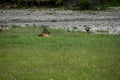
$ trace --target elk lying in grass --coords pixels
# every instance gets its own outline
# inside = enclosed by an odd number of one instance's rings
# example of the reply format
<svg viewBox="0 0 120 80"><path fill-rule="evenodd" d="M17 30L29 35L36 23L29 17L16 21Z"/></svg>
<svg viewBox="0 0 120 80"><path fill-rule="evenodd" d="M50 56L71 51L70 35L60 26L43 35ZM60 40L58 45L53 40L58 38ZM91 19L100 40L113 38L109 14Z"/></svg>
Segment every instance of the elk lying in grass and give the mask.
<svg viewBox="0 0 120 80"><path fill-rule="evenodd" d="M49 37L47 36L51 33L45 28L44 29L42 32L43 33L41 33L37 36L45 37Z"/></svg>

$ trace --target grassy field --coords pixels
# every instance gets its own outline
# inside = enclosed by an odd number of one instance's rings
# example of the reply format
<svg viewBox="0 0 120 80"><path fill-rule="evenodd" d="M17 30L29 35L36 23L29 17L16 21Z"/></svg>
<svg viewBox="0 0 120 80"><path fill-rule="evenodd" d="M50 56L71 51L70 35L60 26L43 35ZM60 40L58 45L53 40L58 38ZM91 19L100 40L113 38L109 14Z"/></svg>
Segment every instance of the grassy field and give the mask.
<svg viewBox="0 0 120 80"><path fill-rule="evenodd" d="M37 27L32 28L26 27L27 28L14 27L7 30L4 30L4 32L0 33L0 80L120 80L120 35L114 35L88 34L81 32L69 32L62 30L49 29L51 33L52 34L48 37L38 37L38 34L43 30L40 28L35 28Z"/></svg>

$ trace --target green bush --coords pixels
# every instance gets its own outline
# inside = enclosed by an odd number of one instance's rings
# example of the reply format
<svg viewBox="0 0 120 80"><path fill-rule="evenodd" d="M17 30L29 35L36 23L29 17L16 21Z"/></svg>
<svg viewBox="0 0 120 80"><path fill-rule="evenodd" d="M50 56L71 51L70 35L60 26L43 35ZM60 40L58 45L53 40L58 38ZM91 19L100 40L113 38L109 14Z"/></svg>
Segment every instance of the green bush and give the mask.
<svg viewBox="0 0 120 80"><path fill-rule="evenodd" d="M57 4L60 4L63 0L55 0L53 1Z"/></svg>
<svg viewBox="0 0 120 80"><path fill-rule="evenodd" d="M92 2L89 0L79 0L78 7L79 5L80 9L91 9L92 7Z"/></svg>

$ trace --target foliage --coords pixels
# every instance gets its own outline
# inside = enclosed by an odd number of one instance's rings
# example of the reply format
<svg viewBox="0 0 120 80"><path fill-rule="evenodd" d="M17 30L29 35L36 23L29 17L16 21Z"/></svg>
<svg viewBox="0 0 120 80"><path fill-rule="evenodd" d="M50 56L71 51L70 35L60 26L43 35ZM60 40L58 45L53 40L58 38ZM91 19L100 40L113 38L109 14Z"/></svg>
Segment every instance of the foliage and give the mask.
<svg viewBox="0 0 120 80"><path fill-rule="evenodd" d="M57 4L60 4L63 0L55 0L53 1Z"/></svg>
<svg viewBox="0 0 120 80"><path fill-rule="evenodd" d="M79 0L77 6L74 7L74 9L80 10L83 9L81 10L91 9L92 8L92 4L90 0Z"/></svg>
<svg viewBox="0 0 120 80"><path fill-rule="evenodd" d="M28 7L26 8L30 7L28 8L33 7L38 7L36 8L42 7L40 8L45 7L60 7L65 6L63 7L68 7L68 9L75 9L79 10L84 9L82 10L86 9L84 10L89 9L104 9L108 6L120 6L120 4L119 0L78 0L74 1L70 0L0 0L0 8L8 7L12 8L16 7L20 8L18 7L24 7L24 8Z"/></svg>
<svg viewBox="0 0 120 80"><path fill-rule="evenodd" d="M111 7L112 5L112 7L116 6L120 6L120 1L118 0L113 0L107 3L106 4L106 5Z"/></svg>

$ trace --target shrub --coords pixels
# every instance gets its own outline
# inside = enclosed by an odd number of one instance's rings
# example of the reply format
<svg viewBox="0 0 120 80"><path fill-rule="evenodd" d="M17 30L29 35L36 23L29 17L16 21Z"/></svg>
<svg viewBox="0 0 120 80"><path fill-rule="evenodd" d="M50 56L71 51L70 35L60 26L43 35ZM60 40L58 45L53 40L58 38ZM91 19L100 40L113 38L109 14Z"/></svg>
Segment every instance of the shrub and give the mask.
<svg viewBox="0 0 120 80"><path fill-rule="evenodd" d="M60 4L63 0L55 0L53 1L57 4Z"/></svg>
<svg viewBox="0 0 120 80"><path fill-rule="evenodd" d="M92 2L89 0L79 0L78 7L79 5L80 9L91 9L92 7Z"/></svg>

